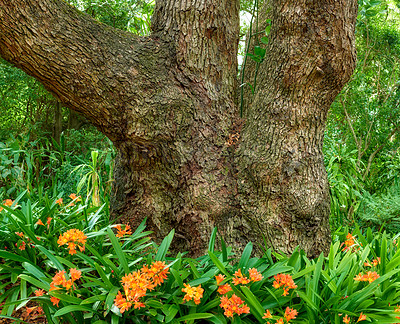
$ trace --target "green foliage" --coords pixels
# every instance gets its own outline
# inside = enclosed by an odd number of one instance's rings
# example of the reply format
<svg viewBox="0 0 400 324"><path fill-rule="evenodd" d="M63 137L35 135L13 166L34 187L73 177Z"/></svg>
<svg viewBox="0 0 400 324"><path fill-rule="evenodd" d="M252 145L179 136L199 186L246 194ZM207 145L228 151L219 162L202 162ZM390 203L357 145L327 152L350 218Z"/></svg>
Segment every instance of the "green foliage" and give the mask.
<svg viewBox="0 0 400 324"><path fill-rule="evenodd" d="M399 13L394 10L392 1L364 1L359 1L359 14L357 23L356 36L358 60L356 70L352 79L333 103L328 121L324 147L325 163L331 188L331 200L332 204L331 223L334 228L343 223L353 224L358 221L363 226L379 226L391 223L387 230L395 230L394 220L397 216L395 211L386 212L382 211L374 215L378 208L385 208L377 201L382 198L385 202L394 197L388 190L399 177L397 158L400 144L398 135L400 122L400 86L399 82L400 70L399 62L400 54L400 44Z"/></svg>
<svg viewBox="0 0 400 324"><path fill-rule="evenodd" d="M151 17L154 7L154 0L151 1L139 0L71 0L69 2L80 10L88 14L97 20L113 27L124 30L143 36L150 34L150 23Z"/></svg>
<svg viewBox="0 0 400 324"><path fill-rule="evenodd" d="M0 317L11 317L15 308L23 308L34 303L41 305L49 323L128 323L133 320L137 323L196 323L254 323L267 322L263 318L268 309L272 317L269 321L273 323L284 317L288 307L299 313L290 323L342 323L344 314L349 316L354 324L362 312L368 321L378 323L396 323L395 305L400 301L400 275L398 242L385 233L380 233L369 229L364 233L357 228L351 236L346 230L336 232L329 254L313 260L308 259L303 251L296 250L289 258L267 250L261 258L251 257L253 247L250 242L239 257L235 257L221 240L222 251L216 250L217 230L212 231L208 253L196 259L188 258L183 252L173 257L167 252L174 236L173 230L158 247L150 238L143 222L132 234L128 229L110 225L105 206L92 208L75 199L73 207L69 202L61 205L46 196L37 201L30 200L27 191L21 193L12 206L4 206L0 214L2 236L7 238L0 243L0 256L4 262L0 264L0 302L5 302ZM117 295L125 296L126 292L121 285L122 278L135 271L137 275L157 262L164 262L158 271L168 272L166 279L137 300L144 304L135 309L133 304L121 313ZM80 229L86 236L85 248L72 254L60 238L67 230ZM234 295L241 300L240 307L249 309L242 314L227 318L229 304L224 310L221 306L222 296L218 291L222 286L228 284L232 290L223 293L226 297L225 302ZM66 275L65 280L72 278L71 268L81 271L79 278L74 278L71 288L62 288L60 282L56 285L55 276ZM201 291L197 301L190 293L194 289ZM370 282L354 280L369 274ZM33 293L40 288L45 291L45 295L37 296ZM62 289L50 290L51 283ZM256 279L234 284L237 280ZM4 290L12 282L12 289ZM257 269L258 279L252 269Z"/></svg>

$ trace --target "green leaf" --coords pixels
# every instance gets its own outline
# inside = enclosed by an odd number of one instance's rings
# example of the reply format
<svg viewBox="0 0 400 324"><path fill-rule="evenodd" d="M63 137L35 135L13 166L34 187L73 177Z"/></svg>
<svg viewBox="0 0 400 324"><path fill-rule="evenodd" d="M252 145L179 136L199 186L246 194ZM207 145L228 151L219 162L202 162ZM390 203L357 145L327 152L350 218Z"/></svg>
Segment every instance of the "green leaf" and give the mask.
<svg viewBox="0 0 400 324"><path fill-rule="evenodd" d="M153 308L159 309L163 308L163 304L160 302L154 299L150 299L145 302L146 305Z"/></svg>
<svg viewBox="0 0 400 324"><path fill-rule="evenodd" d="M269 38L265 36L260 39L260 40L263 44L268 45L269 41Z"/></svg>
<svg viewBox="0 0 400 324"><path fill-rule="evenodd" d="M110 289L114 286L110 281L102 268L96 263L95 262L95 267L101 278L107 287L109 289Z"/></svg>
<svg viewBox="0 0 400 324"><path fill-rule="evenodd" d="M124 253L123 252L121 247L111 228L107 228L107 232L109 236L111 242L114 248L114 250L116 253L118 259L122 266L125 273L126 274L128 274L130 271L127 260Z"/></svg>
<svg viewBox="0 0 400 324"><path fill-rule="evenodd" d="M243 269L248 266L247 265L250 258L253 247L252 243L250 242L249 242L244 249L240 260L238 266L239 269Z"/></svg>
<svg viewBox="0 0 400 324"><path fill-rule="evenodd" d="M49 295L53 296L63 301L68 302L68 303L77 305L81 304L82 300L79 298L72 296L68 295L67 293L56 291L52 291L48 293L50 294Z"/></svg>
<svg viewBox="0 0 400 324"><path fill-rule="evenodd" d="M94 302L100 301L104 301L106 298L106 296L102 294L100 295L98 295L92 296L84 300L82 300L80 304L82 305L96 303Z"/></svg>
<svg viewBox="0 0 400 324"><path fill-rule="evenodd" d="M91 308L79 305L68 305L58 310L58 311L53 315L57 317L60 316L73 312L77 311L82 312L95 312ZM96 311L95 313L97 313Z"/></svg>
<svg viewBox="0 0 400 324"><path fill-rule="evenodd" d="M226 271L225 267L221 261L210 251L208 251L208 255L209 255L212 261L219 270L225 275L229 278L231 277L231 276L227 270Z"/></svg>
<svg viewBox="0 0 400 324"><path fill-rule="evenodd" d="M250 290L249 288L245 286L241 286L241 289L246 297L246 300L251 310L253 315L257 318L260 323L264 322L262 318L265 310L264 309L255 296Z"/></svg>
<svg viewBox="0 0 400 324"><path fill-rule="evenodd" d="M65 270L61 263L54 257L52 253L42 246L38 245L36 247L43 253L46 255L56 268L60 271Z"/></svg>
<svg viewBox="0 0 400 324"><path fill-rule="evenodd" d="M254 49L254 55L258 57L262 60L264 59L266 51L266 49L262 48L259 46L255 46Z"/></svg>
<svg viewBox="0 0 400 324"><path fill-rule="evenodd" d="M215 241L217 232L217 227L214 227L214 228L210 237L208 249L209 251L214 252Z"/></svg>
<svg viewBox="0 0 400 324"><path fill-rule="evenodd" d="M161 261L165 260L165 257L167 253L175 233L174 228L163 240L160 246L159 247L156 255L155 258L156 261Z"/></svg>
<svg viewBox="0 0 400 324"><path fill-rule="evenodd" d="M180 322L185 321L189 321L199 319L207 319L213 317L213 315L208 313L199 313L195 314L191 314L181 317L177 319Z"/></svg>
<svg viewBox="0 0 400 324"><path fill-rule="evenodd" d="M4 251L0 251L0 258L7 260L7 259L23 263L24 262L31 263L31 261L19 255Z"/></svg>
<svg viewBox="0 0 400 324"><path fill-rule="evenodd" d="M165 323L168 323L172 321L176 315L178 313L179 309L176 305L172 305L168 308L167 312L164 312L166 316L165 319ZM166 304L165 306L167 306Z"/></svg>
<svg viewBox="0 0 400 324"><path fill-rule="evenodd" d="M35 286L41 289L48 291L50 288L50 284L46 282L42 281L40 281L34 278L24 274L20 274L22 275L19 275L19 278L23 279L29 282Z"/></svg>

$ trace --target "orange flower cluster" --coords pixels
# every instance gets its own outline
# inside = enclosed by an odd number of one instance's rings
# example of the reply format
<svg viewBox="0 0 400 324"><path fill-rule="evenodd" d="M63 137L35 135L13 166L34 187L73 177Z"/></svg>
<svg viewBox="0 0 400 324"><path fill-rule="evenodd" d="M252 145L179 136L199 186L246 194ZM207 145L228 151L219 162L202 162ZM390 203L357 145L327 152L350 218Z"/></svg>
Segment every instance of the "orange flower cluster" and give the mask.
<svg viewBox="0 0 400 324"><path fill-rule="evenodd" d="M73 193L69 195L69 197L72 201L69 203L67 207L73 207L75 205L74 201L77 202L81 201L81 196L78 196L74 193Z"/></svg>
<svg viewBox="0 0 400 324"><path fill-rule="evenodd" d="M46 292L42 289L38 289L37 291L36 289L34 293L36 297L40 297L44 295L45 293Z"/></svg>
<svg viewBox="0 0 400 324"><path fill-rule="evenodd" d="M189 301L193 299L196 305L200 304L200 300L203 296L204 289L203 289L200 284L198 287L192 287L188 284L186 284L184 283L185 288L182 288L182 292L185 292L184 301Z"/></svg>
<svg viewBox="0 0 400 324"><path fill-rule="evenodd" d="M221 274L220 274L216 276L215 276L218 287L218 290L217 290L219 294L223 295L232 290L231 286L230 285L226 283L226 284L221 285L222 282L225 278L225 276Z"/></svg>
<svg viewBox="0 0 400 324"><path fill-rule="evenodd" d="M346 240L342 245L344 244L344 249L343 247L342 251L347 251L352 249L354 250L356 245L355 238L352 234L348 233L346 236Z"/></svg>
<svg viewBox="0 0 400 324"><path fill-rule="evenodd" d="M57 199L55 202L56 205L57 203L60 207L63 203L63 199L61 198Z"/></svg>
<svg viewBox="0 0 400 324"><path fill-rule="evenodd" d="M274 276L275 281L273 283L273 287L276 289L280 289L278 288L283 287L283 296L287 296L289 293L289 289L293 289L297 288L297 286L294 282L290 274L279 274Z"/></svg>
<svg viewBox="0 0 400 324"><path fill-rule="evenodd" d="M263 277L259 271L258 273L258 270L254 268L251 268L247 271L249 271L249 274L251 281L255 282L260 281L264 278Z"/></svg>
<svg viewBox="0 0 400 324"><path fill-rule="evenodd" d="M124 289L125 297L119 291L114 301L114 305L119 308L121 313L123 313L131 307L133 302L135 309L146 306L138 299L146 295L147 290L153 290L158 285L162 284L166 278L169 270L165 269L165 262L156 261L149 268L146 264L139 270L126 275L122 279L122 284Z"/></svg>
<svg viewBox="0 0 400 324"><path fill-rule="evenodd" d="M394 311L394 312L398 313L396 312L400 312L400 306L398 305L396 305L396 307ZM396 319L400 319L400 316L396 316Z"/></svg>
<svg viewBox="0 0 400 324"><path fill-rule="evenodd" d="M372 267L376 267L379 263L380 265L381 259L379 256L376 260L375 258L372 262L372 266L369 262L370 261L365 262L364 265L365 266Z"/></svg>
<svg viewBox="0 0 400 324"><path fill-rule="evenodd" d="M346 314L343 319L343 323L348 324L351 322L351 318ZM356 323L358 323L358 322L366 320L366 315L362 314L362 312L361 312L359 317Z"/></svg>
<svg viewBox="0 0 400 324"><path fill-rule="evenodd" d="M130 225L127 224L126 223L124 231L123 229L122 231L121 224L117 224L119 225L116 225L117 233L116 237L120 237L118 238L125 236L123 235L128 235L132 234Z"/></svg>
<svg viewBox="0 0 400 324"><path fill-rule="evenodd" d="M257 282L255 281L260 281L264 278L263 277L260 272L256 271L258 270L254 268L250 268L252 269L249 269L249 273L250 279L245 276L241 273L241 269L237 270L234 274L234 278L232 280L235 286L240 284L245 285L249 283L250 281Z"/></svg>
<svg viewBox="0 0 400 324"><path fill-rule="evenodd" d="M289 308L288 306L285 311L284 317L288 323L291 319L295 319L298 314L297 310Z"/></svg>
<svg viewBox="0 0 400 324"><path fill-rule="evenodd" d="M225 285L220 285L217 290L219 294L223 295L232 290L231 286L228 284L223 284Z"/></svg>
<svg viewBox="0 0 400 324"><path fill-rule="evenodd" d="M238 284L244 285L248 284L251 280L249 279L241 273L241 268L234 273L234 278L232 280L235 286L236 285L240 285Z"/></svg>
<svg viewBox="0 0 400 324"><path fill-rule="evenodd" d="M367 274L362 275L360 272L354 279L356 281L369 281L367 282L371 283L380 277L378 273L377 275L377 272L368 271Z"/></svg>
<svg viewBox="0 0 400 324"><path fill-rule="evenodd" d="M76 246L79 246L78 247L81 252L85 250L85 245L87 237L83 232L77 229L70 229L59 237L57 243L61 246L65 244L68 245L69 250L69 254L73 255L77 253L76 250Z"/></svg>
<svg viewBox="0 0 400 324"><path fill-rule="evenodd" d="M21 251L26 250L26 246L30 247L34 247L33 243L32 245L32 241L29 237L25 236L23 232L15 232L15 234L19 236L22 240L20 240L16 243L15 244L16 247L21 250ZM38 237L36 238L39 240L40 240Z"/></svg>
<svg viewBox="0 0 400 324"><path fill-rule="evenodd" d="M11 207L14 202L14 201L10 199L5 199L7 200L3 201L3 205L10 207ZM0 212L5 208L1 207L0 207Z"/></svg>
<svg viewBox="0 0 400 324"><path fill-rule="evenodd" d="M69 269L70 276L69 274L70 279L68 281L67 279L65 270L60 271L52 278L52 282L50 284L50 291L62 289L63 286L66 290L72 289L74 285L74 281L80 279L81 275L81 271L74 268Z"/></svg>
<svg viewBox="0 0 400 324"><path fill-rule="evenodd" d="M298 311L294 309L287 307L284 314L285 319L288 324L290 320L295 319L298 314ZM267 308L266 313L264 313L263 319L270 319L273 317L269 310ZM278 324L284 323L284 322L283 318L281 318L275 323ZM267 324L272 324L269 322L267 322Z"/></svg>
<svg viewBox="0 0 400 324"><path fill-rule="evenodd" d="M50 217L48 217L46 223L48 227L49 228L52 218ZM36 225L38 225L45 226L41 219L39 219L36 223Z"/></svg>
<svg viewBox="0 0 400 324"><path fill-rule="evenodd" d="M249 313L250 309L239 297L234 294L233 294L231 298L229 298L225 296L221 297L221 300L220 307L224 309L224 315L228 317L233 317L235 313L236 314L240 315L245 313Z"/></svg>

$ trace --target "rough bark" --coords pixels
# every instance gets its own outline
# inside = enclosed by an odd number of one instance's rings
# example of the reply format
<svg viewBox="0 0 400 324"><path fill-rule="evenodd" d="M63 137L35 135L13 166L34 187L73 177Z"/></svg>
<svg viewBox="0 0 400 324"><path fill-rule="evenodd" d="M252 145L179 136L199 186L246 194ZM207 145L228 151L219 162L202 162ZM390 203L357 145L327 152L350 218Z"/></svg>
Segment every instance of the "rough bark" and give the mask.
<svg viewBox="0 0 400 324"><path fill-rule="evenodd" d="M266 58L260 67L256 96L248 109L246 124L242 133L242 140L237 159L242 180L240 191L246 193L243 200L250 196L246 205L252 230L248 239L264 234L274 247L286 251L291 251L298 244L312 255L316 255L321 251L327 251L330 245L329 232L329 194L327 178L323 162L322 147L327 114L331 103L350 77L354 69L356 56L354 44L354 25L357 12L357 4L353 1L309 1L305 0L292 2L275 0L271 2L272 27ZM257 211L258 217L252 217L253 211Z"/></svg>
<svg viewBox="0 0 400 324"><path fill-rule="evenodd" d="M263 244L262 235L276 248L289 253L299 243L312 256L327 248L329 241L329 200L326 176L322 161L322 140L327 111L333 99L348 79L354 67L354 25L357 12L355 0L271 1L273 25L267 59L260 66L257 91L247 113L245 123L238 118L237 49L239 29L239 0L171 0L157 1L152 23L153 35L142 38L100 24L59 0L0 0L0 56L34 76L66 106L81 113L113 141L118 151L113 212L116 217L135 225L147 217L149 226L159 240L173 228L177 231L176 249L190 250L192 256L204 253L212 227L217 224L227 242L240 249L248 240Z"/></svg>

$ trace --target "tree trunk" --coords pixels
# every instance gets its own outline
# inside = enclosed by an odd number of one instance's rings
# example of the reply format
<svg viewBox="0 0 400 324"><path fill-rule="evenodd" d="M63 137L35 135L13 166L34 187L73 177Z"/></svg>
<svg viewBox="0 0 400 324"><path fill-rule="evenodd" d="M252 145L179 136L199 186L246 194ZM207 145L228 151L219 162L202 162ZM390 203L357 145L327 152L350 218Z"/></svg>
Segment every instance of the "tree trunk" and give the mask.
<svg viewBox="0 0 400 324"><path fill-rule="evenodd" d="M249 240L263 245L263 234L273 247L289 254L298 243L313 257L329 247L329 203L328 186L322 158L322 143L327 111L332 101L349 78L355 65L354 28L357 11L357 0L342 0L298 1L294 4L281 0L271 1L272 27L267 55L259 70L257 91L246 113L246 120L240 120L238 114L237 51L239 31L239 0L171 0L157 1L152 23L153 35L143 38L102 25L59 0L16 0L11 2L0 0L0 56L35 77L66 106L81 113L114 142L118 152L115 173L114 199L112 203L113 215L135 226L145 218L156 239L162 239L173 227L176 231L175 249L188 250L195 256L204 252L213 226L217 226L227 242L240 250Z"/></svg>

